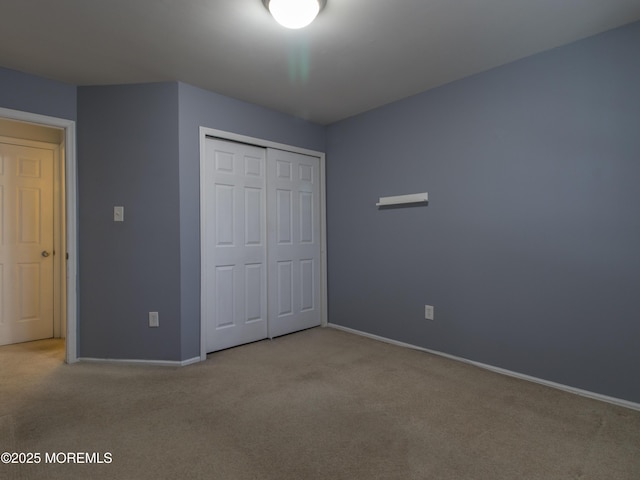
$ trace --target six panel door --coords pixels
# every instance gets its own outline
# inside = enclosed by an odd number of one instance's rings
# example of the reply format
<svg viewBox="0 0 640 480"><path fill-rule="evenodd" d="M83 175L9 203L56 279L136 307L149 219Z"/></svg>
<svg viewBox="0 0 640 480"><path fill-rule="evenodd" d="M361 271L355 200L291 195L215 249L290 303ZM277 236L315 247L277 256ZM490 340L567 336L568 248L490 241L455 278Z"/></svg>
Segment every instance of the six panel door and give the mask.
<svg viewBox="0 0 640 480"><path fill-rule="evenodd" d="M267 332L267 294L266 205L266 158L264 149L243 144L207 138L206 147L206 161L203 167L203 211L208 213L202 220L203 238L202 260L203 276L203 320L206 324L206 345L207 353L266 338Z"/></svg>
<svg viewBox="0 0 640 480"><path fill-rule="evenodd" d="M1 142L0 147L0 345L29 341L53 337L53 151Z"/></svg>
<svg viewBox="0 0 640 480"><path fill-rule="evenodd" d="M268 239L269 273L269 337L271 338L320 325L321 321L320 238L320 215L319 158L275 149L268 149L267 154L268 175L267 180L269 223Z"/></svg>

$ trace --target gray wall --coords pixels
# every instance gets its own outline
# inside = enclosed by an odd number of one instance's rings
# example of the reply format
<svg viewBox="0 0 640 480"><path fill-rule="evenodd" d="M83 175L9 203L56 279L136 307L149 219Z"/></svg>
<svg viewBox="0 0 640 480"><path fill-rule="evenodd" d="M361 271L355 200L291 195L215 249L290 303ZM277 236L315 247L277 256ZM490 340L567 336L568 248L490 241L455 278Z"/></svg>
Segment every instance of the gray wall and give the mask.
<svg viewBox="0 0 640 480"><path fill-rule="evenodd" d="M160 83L140 85L88 87L78 87L79 272L80 296L79 357L166 360L180 360L180 260L178 160L178 83ZM159 311L160 328L148 328L148 311ZM113 208L117 204L125 207L123 224L113 222Z"/></svg>
<svg viewBox="0 0 640 480"><path fill-rule="evenodd" d="M180 254L181 275L182 359L188 359L198 356L200 348L200 261L199 198L199 127L202 126L323 152L325 145L325 128L321 126L261 107L180 83L179 87L180 173Z"/></svg>
<svg viewBox="0 0 640 480"><path fill-rule="evenodd" d="M71 120L76 120L76 87L0 67L0 107Z"/></svg>
<svg viewBox="0 0 640 480"><path fill-rule="evenodd" d="M330 322L556 382L640 403L640 317L637 304L640 286L640 22L468 78L332 125L327 132L328 192L329 314ZM378 211L374 205L379 196L429 191L429 206ZM424 304L435 305L435 322L424 321Z"/></svg>

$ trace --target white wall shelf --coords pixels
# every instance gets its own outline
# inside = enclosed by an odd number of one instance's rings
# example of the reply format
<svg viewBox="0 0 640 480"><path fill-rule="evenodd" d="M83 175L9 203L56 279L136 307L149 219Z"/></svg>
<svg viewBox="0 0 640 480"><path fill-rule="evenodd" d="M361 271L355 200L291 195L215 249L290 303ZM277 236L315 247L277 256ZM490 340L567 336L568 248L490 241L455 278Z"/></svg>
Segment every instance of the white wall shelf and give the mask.
<svg viewBox="0 0 640 480"><path fill-rule="evenodd" d="M376 203L376 206L381 207L406 204L427 203L428 201L428 192L423 192L425 193L420 193L396 196L380 197L378 203Z"/></svg>

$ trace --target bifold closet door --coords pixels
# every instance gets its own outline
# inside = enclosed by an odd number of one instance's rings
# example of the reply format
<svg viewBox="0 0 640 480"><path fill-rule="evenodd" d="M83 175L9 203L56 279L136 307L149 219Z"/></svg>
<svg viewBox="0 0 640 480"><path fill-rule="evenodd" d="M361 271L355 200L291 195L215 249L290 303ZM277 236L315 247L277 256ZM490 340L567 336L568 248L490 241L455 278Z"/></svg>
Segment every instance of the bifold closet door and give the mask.
<svg viewBox="0 0 640 480"><path fill-rule="evenodd" d="M268 262L269 310L268 332L270 338L321 325L321 286L320 197L319 158L275 149L267 149L267 174Z"/></svg>
<svg viewBox="0 0 640 480"><path fill-rule="evenodd" d="M206 142L205 163L202 168L203 179L202 204L202 234L203 303L202 321L205 323L207 353L267 338L267 256L266 233L266 150L262 148L210 138Z"/></svg>

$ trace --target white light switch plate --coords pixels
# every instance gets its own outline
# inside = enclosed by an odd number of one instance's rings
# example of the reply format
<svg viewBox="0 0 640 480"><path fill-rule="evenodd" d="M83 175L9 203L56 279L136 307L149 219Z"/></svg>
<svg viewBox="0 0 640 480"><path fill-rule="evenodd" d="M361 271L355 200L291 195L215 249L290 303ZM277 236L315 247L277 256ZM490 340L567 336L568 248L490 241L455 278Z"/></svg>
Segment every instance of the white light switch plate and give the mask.
<svg viewBox="0 0 640 480"><path fill-rule="evenodd" d="M123 222L124 220L124 207L122 206L114 206L114 222Z"/></svg>
<svg viewBox="0 0 640 480"><path fill-rule="evenodd" d="M430 305L425 305L425 319L428 320L434 320L434 307Z"/></svg>

